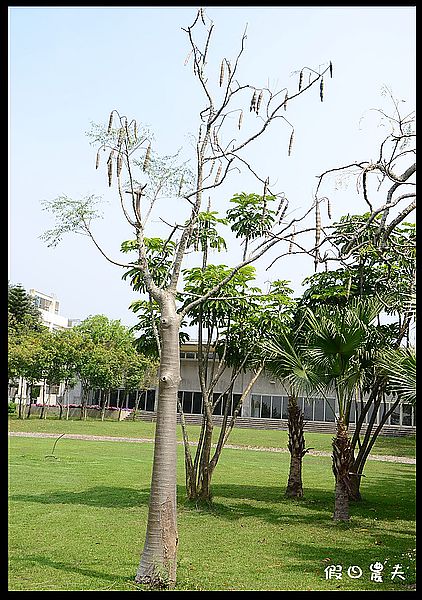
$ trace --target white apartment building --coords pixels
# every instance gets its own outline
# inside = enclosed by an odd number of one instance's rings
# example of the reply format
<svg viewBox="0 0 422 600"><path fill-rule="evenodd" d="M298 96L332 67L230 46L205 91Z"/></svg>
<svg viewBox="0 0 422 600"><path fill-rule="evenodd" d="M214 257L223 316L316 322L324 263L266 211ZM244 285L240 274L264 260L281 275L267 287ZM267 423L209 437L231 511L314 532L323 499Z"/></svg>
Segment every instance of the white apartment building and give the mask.
<svg viewBox="0 0 422 600"><path fill-rule="evenodd" d="M49 295L31 288L29 291L29 295L33 297L35 302L36 307L40 310L42 320L44 325L47 326L50 331L57 329L66 329L72 326L69 319L59 314L60 305L55 295Z"/></svg>

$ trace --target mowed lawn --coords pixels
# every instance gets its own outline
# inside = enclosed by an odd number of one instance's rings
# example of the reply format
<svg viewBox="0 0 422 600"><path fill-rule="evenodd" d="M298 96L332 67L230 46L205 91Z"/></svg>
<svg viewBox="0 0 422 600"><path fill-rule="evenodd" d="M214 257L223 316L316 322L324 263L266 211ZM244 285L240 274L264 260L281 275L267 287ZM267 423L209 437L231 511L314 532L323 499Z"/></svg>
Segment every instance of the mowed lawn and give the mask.
<svg viewBox="0 0 422 600"><path fill-rule="evenodd" d="M112 436L116 437L153 438L155 431L155 423L143 421L126 421L118 422L110 420L102 422L96 419L80 420L59 420L55 418L41 419L37 417L21 420L14 418L9 418L9 431L16 431L55 433L59 434L65 433ZM287 431L273 430L243 429L234 427L229 437L228 444L235 445L258 447L279 448L287 449L288 439ZM376 455L386 455L410 457L415 457L416 449L415 435L403 437L393 437L379 436L371 452ZM306 447L312 447L315 451L331 452L332 434L327 434L305 432ZM188 425L189 441L197 441L199 437L200 426L195 425ZM216 443L220 428L214 427L214 440ZM180 425L178 425L178 440L182 441L182 434Z"/></svg>
<svg viewBox="0 0 422 600"><path fill-rule="evenodd" d="M288 470L289 454L225 449L214 475L212 507L196 507L187 502L184 487L183 447L178 447L178 517L179 539L177 590L318 590L337 591L360 590L410 590L415 581L415 465L368 461L362 488L364 500L351 508L352 519L349 524L333 523L332 518L334 484L330 458L305 455L304 461L304 484L306 497L299 502L283 498ZM9 517L9 590L138 591L134 578L145 535L153 446L149 443L105 442L67 439L65 435L56 445L54 458L50 458L54 439L9 437L9 480L10 494ZM110 435L110 429L123 424L97 421L95 432L85 429L85 433ZM326 580L324 569L331 564L343 566L342 579ZM370 565L378 562L384 566L382 582L370 581ZM352 579L347 573L348 567L361 567L362 577ZM65 425L75 433L84 433L78 428L89 423L69 422ZM9 429L19 429L22 423L12 420ZM148 437L143 433L132 430L130 437ZM36 420L26 422L27 428L36 421L46 425L52 422ZM393 571L404 573L392 580Z"/></svg>

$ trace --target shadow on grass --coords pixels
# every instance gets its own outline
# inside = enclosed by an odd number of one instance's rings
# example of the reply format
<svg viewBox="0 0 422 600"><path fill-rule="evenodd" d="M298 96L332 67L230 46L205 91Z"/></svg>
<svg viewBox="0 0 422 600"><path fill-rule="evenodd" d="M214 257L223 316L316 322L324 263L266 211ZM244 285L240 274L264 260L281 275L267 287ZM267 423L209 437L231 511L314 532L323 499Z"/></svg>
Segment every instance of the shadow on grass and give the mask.
<svg viewBox="0 0 422 600"><path fill-rule="evenodd" d="M271 523L280 523L287 520L304 521L326 521L331 519L334 506L334 489L312 488L305 489L305 497L299 500L289 499L284 496L284 488L277 486L264 486L233 484L216 484L212 486L213 499L211 503L198 505L187 500L184 486L178 485L178 495L180 508L221 517L231 521L243 517L256 517ZM415 520L415 503L411 495L414 488L414 474L405 470L396 477L377 476L362 486L363 500L350 503L350 513L352 517L392 520ZM69 504L111 508L130 508L149 504L150 488L137 489L122 487L100 486L76 492L66 491L59 491L42 494L19 494L11 495L10 499L15 501L40 503L44 505L53 504Z"/></svg>
<svg viewBox="0 0 422 600"><path fill-rule="evenodd" d="M398 537L396 534L386 533L379 531L370 534L371 540L363 547L353 547L354 540L350 538L350 544L344 543L334 546L321 543L316 538L308 543L289 542L289 549L290 556L299 557L298 563L289 567L293 571L303 572L311 569L325 579L324 569L330 564L341 565L343 569L343 579L348 579L347 569L352 566L359 566L362 570L362 579L370 580L370 564L378 562L384 565L383 572L383 582L389 584L393 587L399 589L415 581L416 573L414 554L408 550L414 548L415 536L408 532ZM392 572L397 564L401 565L404 575L404 581L400 578L392 578ZM374 582L374 591L379 587Z"/></svg>
<svg viewBox="0 0 422 600"><path fill-rule="evenodd" d="M129 508L147 504L149 500L150 493L150 489L137 490L132 488L112 487L100 486L76 492L62 491L34 495L26 494L17 494L9 496L11 500L26 502L32 502L44 504L71 504L110 508Z"/></svg>
<svg viewBox="0 0 422 600"><path fill-rule="evenodd" d="M45 556L39 555L31 555L27 556L15 557L14 560L23 562L30 565L35 563L47 568L51 568L61 570L70 573L75 573L87 577L100 579L106 581L122 583L133 583L135 586L134 577L136 576L130 577L111 574L91 569L89 569L77 566L70 562L59 561L53 560Z"/></svg>

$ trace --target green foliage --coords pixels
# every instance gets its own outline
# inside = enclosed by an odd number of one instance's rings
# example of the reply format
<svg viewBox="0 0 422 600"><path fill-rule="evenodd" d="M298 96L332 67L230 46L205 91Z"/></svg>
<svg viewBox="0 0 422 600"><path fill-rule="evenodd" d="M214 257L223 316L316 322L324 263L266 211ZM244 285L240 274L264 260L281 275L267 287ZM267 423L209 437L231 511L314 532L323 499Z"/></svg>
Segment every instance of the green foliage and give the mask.
<svg viewBox="0 0 422 600"><path fill-rule="evenodd" d="M170 275L170 270L176 245L173 241L169 240L166 241L161 238L155 237L153 238L144 238L148 268L156 285L160 287L169 283ZM122 277L123 280L129 279L131 287L137 292L147 293L147 289L142 271L138 267L133 267L125 272ZM138 244L137 240L128 240L121 243L121 251L127 253L138 249Z"/></svg>
<svg viewBox="0 0 422 600"><path fill-rule="evenodd" d="M27 331L42 331L44 327L41 320L41 314L35 303L34 298L28 294L24 288L19 284L12 285L8 283L8 317L9 331L16 334L23 334Z"/></svg>
<svg viewBox="0 0 422 600"><path fill-rule="evenodd" d="M267 204L276 200L275 196L271 196L267 195L264 197L254 193L248 194L242 192L234 195L230 202L236 205L227 211L227 220L229 221L231 229L235 234L237 238L240 237L250 240L260 237L268 232L274 224L277 211L268 208Z"/></svg>
<svg viewBox="0 0 422 600"><path fill-rule="evenodd" d="M90 235L89 230L89 226L94 219L102 218L102 215L96 206L102 201L100 197L91 195L79 200L74 200L66 195L62 195L52 200L44 200L41 202L43 209L51 213L55 219L55 227L44 232L40 237L50 247L56 247L66 233L75 233L83 235Z"/></svg>
<svg viewBox="0 0 422 600"><path fill-rule="evenodd" d="M223 237L218 234L217 224L227 225L228 221L227 219L217 217L218 212L214 211L208 211L198 213L197 221L192 233L190 240L189 247L193 247L195 251L199 250L204 253L210 248L219 252L227 249L226 243Z"/></svg>
<svg viewBox="0 0 422 600"><path fill-rule="evenodd" d="M382 376L387 377L388 387L388 391L400 397L402 401L416 405L416 351L412 348L391 348L383 350L377 362L377 368Z"/></svg>
<svg viewBox="0 0 422 600"><path fill-rule="evenodd" d="M8 402L8 414L11 415L15 415L16 413L17 406L15 402Z"/></svg>

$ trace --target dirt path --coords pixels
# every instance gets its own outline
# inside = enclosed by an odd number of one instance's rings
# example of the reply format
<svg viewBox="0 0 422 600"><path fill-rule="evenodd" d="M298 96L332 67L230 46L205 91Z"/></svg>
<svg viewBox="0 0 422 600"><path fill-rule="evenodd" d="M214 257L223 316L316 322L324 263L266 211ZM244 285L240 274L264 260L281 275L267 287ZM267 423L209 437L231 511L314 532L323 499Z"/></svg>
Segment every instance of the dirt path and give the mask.
<svg viewBox="0 0 422 600"><path fill-rule="evenodd" d="M88 435L80 434L65 434L66 439L75 439L95 441L127 442L132 443L151 443L155 440L151 438L135 438L125 437L103 436ZM383 455L369 455L368 460L392 462L408 464L416 464L416 459L409 457L402 457ZM247 450L254 451L284 453L288 452L288 448L262 447L226 444L224 448ZM50 438L56 438L62 434L58 433L49 433L9 432L9 436L33 437ZM319 456L330 457L332 453L312 450L307 453L312 456ZM177 441L178 444L182 445L183 441ZM191 445L196 445L196 442L191 442Z"/></svg>

